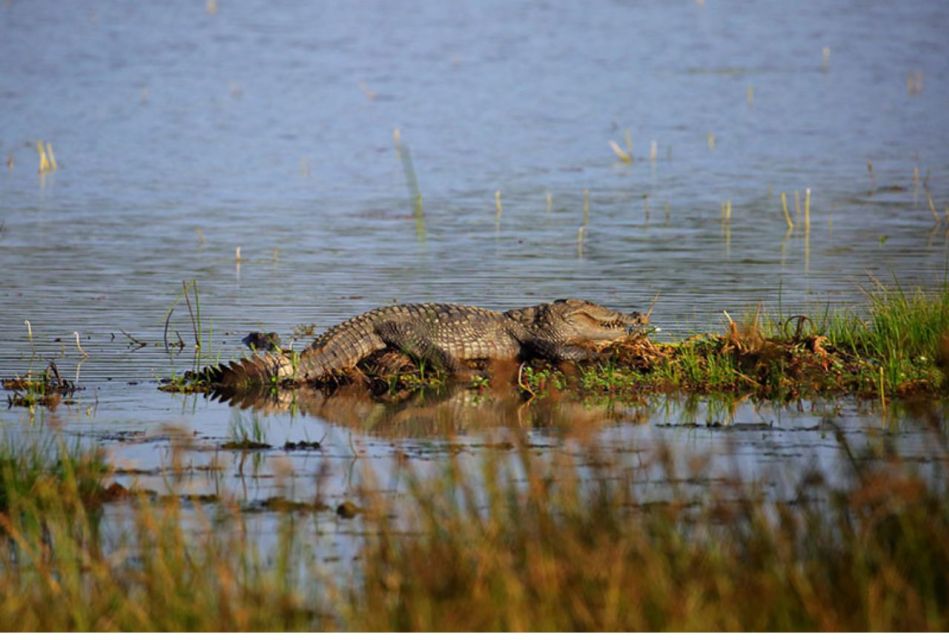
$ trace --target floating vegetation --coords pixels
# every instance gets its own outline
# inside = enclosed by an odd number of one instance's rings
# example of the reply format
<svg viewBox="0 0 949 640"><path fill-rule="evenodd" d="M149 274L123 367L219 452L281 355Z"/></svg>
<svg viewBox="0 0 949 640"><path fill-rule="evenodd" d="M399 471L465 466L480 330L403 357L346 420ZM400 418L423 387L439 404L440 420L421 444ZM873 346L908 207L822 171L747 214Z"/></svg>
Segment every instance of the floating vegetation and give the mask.
<svg viewBox="0 0 949 640"><path fill-rule="evenodd" d="M62 377L55 362L51 361L41 374L34 374L31 370L24 375L1 380L4 389L14 392L8 398L8 406L32 407L37 405L51 407L55 407L65 398L67 403L79 388L72 382Z"/></svg>
<svg viewBox="0 0 949 640"><path fill-rule="evenodd" d="M172 393L203 393L210 390L210 381L203 377L192 372L187 372L183 374L160 379L158 388L160 391Z"/></svg>
<svg viewBox="0 0 949 640"><path fill-rule="evenodd" d="M221 445L221 448L225 450L238 450L243 451L260 450L264 450L272 448L269 444L262 442L255 441L247 439L243 439L243 440L229 441Z"/></svg>
<svg viewBox="0 0 949 640"><path fill-rule="evenodd" d="M248 424L241 412L235 412L229 428L229 440L221 445L221 449L243 451L264 450L273 448L266 441L265 427L256 413L252 414Z"/></svg>
<svg viewBox="0 0 949 640"><path fill-rule="evenodd" d="M264 333L255 331L250 333L242 339L242 343L249 348L256 351L270 351L279 350L281 342L279 335L275 332Z"/></svg>
<svg viewBox="0 0 949 640"><path fill-rule="evenodd" d="M302 323L293 327L291 337L294 340L306 337L312 337L316 335L317 324L313 323Z"/></svg>
<svg viewBox="0 0 949 640"><path fill-rule="evenodd" d="M318 441L304 441L293 442L287 441L282 448L286 451L306 451L321 450L323 445Z"/></svg>

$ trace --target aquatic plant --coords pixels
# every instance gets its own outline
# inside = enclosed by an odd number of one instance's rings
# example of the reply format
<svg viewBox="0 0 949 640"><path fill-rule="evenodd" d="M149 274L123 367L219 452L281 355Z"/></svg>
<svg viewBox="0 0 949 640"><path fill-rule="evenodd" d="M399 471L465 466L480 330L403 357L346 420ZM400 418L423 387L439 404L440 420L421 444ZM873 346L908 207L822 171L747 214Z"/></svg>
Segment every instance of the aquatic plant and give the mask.
<svg viewBox="0 0 949 640"><path fill-rule="evenodd" d="M38 140L36 143L36 148L39 158L39 162L38 173L42 175L58 170L58 165L51 143Z"/></svg>
<svg viewBox="0 0 949 640"><path fill-rule="evenodd" d="M400 129L396 128L393 132L393 142L402 167L409 194L416 226L416 236L419 241L424 242L426 238L425 218L422 195L409 148L402 141Z"/></svg>
<svg viewBox="0 0 949 640"><path fill-rule="evenodd" d="M35 373L31 370L22 376L0 380L3 388L13 393L8 399L8 405L15 406L33 407L37 405L50 406L56 406L64 397L71 397L77 388L74 383L62 377L55 362L51 361L41 373ZM32 344L32 333L30 336Z"/></svg>
<svg viewBox="0 0 949 640"><path fill-rule="evenodd" d="M630 152L626 150L621 147L614 141L610 139L609 144L611 149L618 159L622 162L626 164L632 164L632 157Z"/></svg>
<svg viewBox="0 0 949 640"><path fill-rule="evenodd" d="M782 192L780 197L782 206L782 212L784 216L788 231L789 232L793 230L794 224L789 212L786 193Z"/></svg>
<svg viewBox="0 0 949 640"><path fill-rule="evenodd" d="M221 445L223 449L241 450L264 449L271 448L267 443L266 428L257 412L252 413L248 423L241 411L235 411L229 424L229 436L228 441Z"/></svg>
<svg viewBox="0 0 949 640"><path fill-rule="evenodd" d="M867 360L870 366L882 368L887 388L893 392L908 392L924 387L927 379L935 389L946 383L949 360L949 282L930 294L921 289L907 290L900 286L888 287L876 282L875 288L867 291L869 317L865 318L853 312L830 314L821 320L821 330L833 344Z"/></svg>
<svg viewBox="0 0 949 640"><path fill-rule="evenodd" d="M168 341L171 328L171 320L174 312L183 297L188 311L194 342L194 351L193 368L198 369L202 364L206 366L216 364L220 357L215 358L209 353L210 347L213 342L213 323L209 323L207 332L204 331L198 285L196 280L183 281L181 289L170 306L164 320L163 342L166 353L171 355L173 346L179 354L184 348L186 344L180 333L175 329L177 340L173 342Z"/></svg>

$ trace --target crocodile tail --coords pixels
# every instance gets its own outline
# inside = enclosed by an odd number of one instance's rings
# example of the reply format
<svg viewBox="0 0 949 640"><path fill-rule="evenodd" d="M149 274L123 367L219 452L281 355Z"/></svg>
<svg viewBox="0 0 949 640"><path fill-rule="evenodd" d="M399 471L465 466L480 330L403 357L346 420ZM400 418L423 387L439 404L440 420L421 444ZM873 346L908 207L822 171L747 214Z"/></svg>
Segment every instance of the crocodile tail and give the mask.
<svg viewBox="0 0 949 640"><path fill-rule="evenodd" d="M242 388L265 387L277 384L282 381L295 379L295 365L292 354L273 352L259 352L249 357L223 365L208 367L195 374L197 379L207 384L212 388Z"/></svg>

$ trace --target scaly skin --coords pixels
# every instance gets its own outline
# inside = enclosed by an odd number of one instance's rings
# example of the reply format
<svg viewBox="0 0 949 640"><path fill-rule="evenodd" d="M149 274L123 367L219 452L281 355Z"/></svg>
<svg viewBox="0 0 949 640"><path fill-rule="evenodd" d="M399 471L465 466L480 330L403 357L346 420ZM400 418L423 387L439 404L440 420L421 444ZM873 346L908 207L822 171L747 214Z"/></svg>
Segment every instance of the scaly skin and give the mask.
<svg viewBox="0 0 949 640"><path fill-rule="evenodd" d="M502 361L521 361L537 358L555 362L597 360L599 355L595 348L621 340L628 334L642 328L646 321L639 313L625 314L583 300L558 300L553 303L511 310L504 313L478 307L447 304L407 304L378 308L352 318L327 330L297 356L281 352L261 353L224 367L208 369L199 374L214 387L288 383L319 383L338 377L349 377L365 359L384 352L401 352L418 361L453 374L461 373L473 364Z"/></svg>

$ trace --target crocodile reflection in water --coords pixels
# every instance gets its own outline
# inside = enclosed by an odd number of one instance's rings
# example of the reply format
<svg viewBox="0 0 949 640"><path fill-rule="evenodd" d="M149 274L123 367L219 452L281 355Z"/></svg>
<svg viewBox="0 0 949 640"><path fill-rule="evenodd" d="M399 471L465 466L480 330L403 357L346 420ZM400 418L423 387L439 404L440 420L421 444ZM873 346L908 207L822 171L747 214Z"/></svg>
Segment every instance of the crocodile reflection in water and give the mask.
<svg viewBox="0 0 949 640"><path fill-rule="evenodd" d="M253 391L235 392L225 397L213 396L236 407L267 413L295 412L359 431L368 431L387 437L418 437L459 434L473 430L503 427L522 429L546 429L578 433L620 423L643 423L647 416L646 408L637 404L626 404L614 399L602 402L584 401L573 394L565 393L525 400L521 394L509 388L497 389L473 389L460 384L446 386L440 389L381 396L375 396L363 387L352 385L332 390L307 387L274 389L269 392Z"/></svg>

